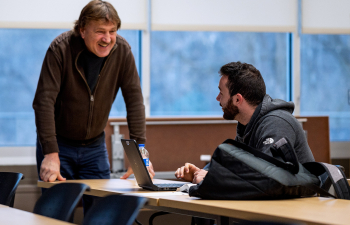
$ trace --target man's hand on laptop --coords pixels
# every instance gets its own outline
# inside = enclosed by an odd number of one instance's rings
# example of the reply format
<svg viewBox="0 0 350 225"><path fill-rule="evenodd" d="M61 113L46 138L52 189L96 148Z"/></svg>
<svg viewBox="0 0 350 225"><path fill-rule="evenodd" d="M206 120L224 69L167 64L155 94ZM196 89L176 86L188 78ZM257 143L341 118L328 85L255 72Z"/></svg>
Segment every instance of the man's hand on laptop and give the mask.
<svg viewBox="0 0 350 225"><path fill-rule="evenodd" d="M192 183L197 184L201 182L204 178L208 172L209 171L203 170L205 169L201 169L197 171L194 174L194 178L192 182Z"/></svg>
<svg viewBox="0 0 350 225"><path fill-rule="evenodd" d="M182 180L190 182L193 182L194 180L195 174L196 172L201 170L201 169L197 167L193 164L189 163L186 163L185 166L183 166L177 169L175 173L175 177Z"/></svg>
<svg viewBox="0 0 350 225"><path fill-rule="evenodd" d="M149 174L151 178L152 180L155 174L153 167L153 163L152 165L151 161L149 161L149 167L147 167ZM127 179L132 173L133 175L133 171L131 167L129 166L127 171L124 175L119 178L122 179Z"/></svg>

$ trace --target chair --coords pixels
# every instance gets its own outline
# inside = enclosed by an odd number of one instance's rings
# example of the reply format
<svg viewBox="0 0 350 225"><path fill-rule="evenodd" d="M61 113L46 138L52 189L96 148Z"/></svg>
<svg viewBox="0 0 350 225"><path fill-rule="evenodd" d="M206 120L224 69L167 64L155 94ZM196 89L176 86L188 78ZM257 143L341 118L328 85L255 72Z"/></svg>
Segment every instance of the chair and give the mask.
<svg viewBox="0 0 350 225"><path fill-rule="evenodd" d="M140 209L143 207L147 200L147 199L143 197L120 195L110 195L100 199L90 209L84 219L83 225L94 225L99 224L108 225L112 225L116 224L121 225L132 225L136 218Z"/></svg>
<svg viewBox="0 0 350 225"><path fill-rule="evenodd" d="M53 186L45 191L35 204L33 212L37 214L64 221L72 221L73 217L73 213L83 194L86 190L90 190L90 187L88 185L80 183L61 183Z"/></svg>
<svg viewBox="0 0 350 225"><path fill-rule="evenodd" d="M22 179L23 175L22 173L10 172L0 172L0 204L6 205L12 207L13 207L16 190L21 179Z"/></svg>

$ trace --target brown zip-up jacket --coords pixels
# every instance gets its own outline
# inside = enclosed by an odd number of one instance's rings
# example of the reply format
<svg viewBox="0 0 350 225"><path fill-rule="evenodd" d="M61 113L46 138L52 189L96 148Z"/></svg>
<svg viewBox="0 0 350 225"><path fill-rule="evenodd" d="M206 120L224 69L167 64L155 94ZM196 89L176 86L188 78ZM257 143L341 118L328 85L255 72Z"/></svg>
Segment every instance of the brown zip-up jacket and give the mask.
<svg viewBox="0 0 350 225"><path fill-rule="evenodd" d="M84 141L92 140L102 134L106 125L111 107L114 101L119 88L121 88L127 111L127 120L130 133L130 138L134 139L139 143L145 143L145 111L139 78L130 46L121 36L117 35L116 43L107 58L103 66L98 78L94 93L91 92L86 80L83 69L78 66L78 58L82 51L86 48L83 39L72 31L68 31L58 36L50 45L44 60L33 104L38 135L44 154L59 152L56 136L56 134L66 139L84 143Z"/></svg>

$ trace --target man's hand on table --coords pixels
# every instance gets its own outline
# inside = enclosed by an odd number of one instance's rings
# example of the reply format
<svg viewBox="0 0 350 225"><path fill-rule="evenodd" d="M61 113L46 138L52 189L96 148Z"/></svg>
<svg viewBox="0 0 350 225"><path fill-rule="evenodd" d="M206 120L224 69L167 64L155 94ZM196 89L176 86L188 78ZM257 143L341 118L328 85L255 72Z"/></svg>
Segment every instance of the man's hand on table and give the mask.
<svg viewBox="0 0 350 225"><path fill-rule="evenodd" d="M145 168L149 169L148 170L149 174L151 178L152 180L155 174L153 167L153 163L152 165L151 161L149 161L149 166ZM133 171L131 167L129 166L127 171L124 175L119 178L122 179L127 179L132 173L133 175Z"/></svg>
<svg viewBox="0 0 350 225"><path fill-rule="evenodd" d="M48 182L52 182L56 180L63 181L67 179L65 178L63 178L60 173L60 160L58 154L59 153L51 153L45 155L43 160L41 164L40 171L40 177L43 181Z"/></svg>

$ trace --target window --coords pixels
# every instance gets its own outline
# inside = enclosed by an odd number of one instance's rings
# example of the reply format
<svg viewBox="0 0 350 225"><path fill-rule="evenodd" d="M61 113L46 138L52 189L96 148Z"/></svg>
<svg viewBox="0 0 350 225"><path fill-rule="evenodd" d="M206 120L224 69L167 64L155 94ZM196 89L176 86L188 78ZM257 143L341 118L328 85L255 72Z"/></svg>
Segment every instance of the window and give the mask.
<svg viewBox="0 0 350 225"><path fill-rule="evenodd" d="M287 96L287 33L255 33L233 32L184 32L152 31L151 36L151 116L193 115L222 116L222 111L216 99L218 92L218 84L220 78L218 72L221 66L229 62L238 61L249 63L255 66L261 73L264 78L267 88L267 92L272 97L286 100Z"/></svg>
<svg viewBox="0 0 350 225"><path fill-rule="evenodd" d="M203 32L171 31L152 31L151 39L151 116L221 116L222 112L216 99L218 92L218 83L220 78L218 72L221 66L232 61L239 61L253 64L262 74L266 83L268 93L274 98L289 100L287 72L288 68L288 33ZM42 63L48 46L55 37L66 30L54 29L0 29L0 95L0 146L20 146L35 145L36 135L33 109L32 104ZM331 141L350 141L350 35L314 35L302 34L301 39L301 115L330 115L330 133ZM118 31L131 45L138 71L140 71L140 31L133 30ZM126 116L124 101L120 91L111 110L110 116Z"/></svg>
<svg viewBox="0 0 350 225"><path fill-rule="evenodd" d="M301 36L301 115L328 115L330 123L330 137L331 141L350 141L350 51L350 35L307 35L305 34Z"/></svg>
<svg viewBox="0 0 350 225"><path fill-rule="evenodd" d="M0 35L1 39L0 46L0 86L1 90L0 95L0 146L28 145L34 145L36 140L36 131L34 119L34 112L32 108L32 104L41 68L42 62L49 45L54 38L66 30L50 30L28 29L0 29Z"/></svg>

